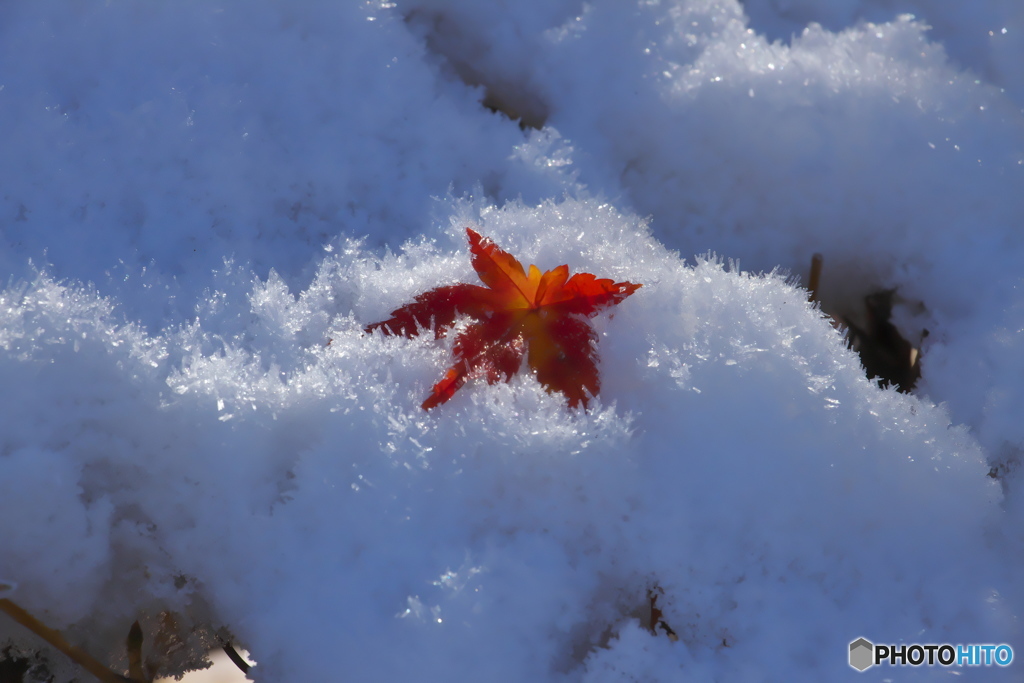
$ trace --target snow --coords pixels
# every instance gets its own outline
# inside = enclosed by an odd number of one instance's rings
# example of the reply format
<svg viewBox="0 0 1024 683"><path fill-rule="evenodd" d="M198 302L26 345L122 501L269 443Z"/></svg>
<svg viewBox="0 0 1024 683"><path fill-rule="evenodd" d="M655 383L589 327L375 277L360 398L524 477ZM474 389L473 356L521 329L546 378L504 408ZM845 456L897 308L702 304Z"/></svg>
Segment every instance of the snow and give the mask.
<svg viewBox="0 0 1024 683"><path fill-rule="evenodd" d="M187 669L224 638L252 654L255 680L466 680L511 681L840 680L857 675L845 660L849 641L1024 644L1020 628L1024 536L1022 396L1024 163L1024 17L1011 0L957 6L927 0L806 2L712 0L480 3L467 1L252 3L15 2L0 6L0 268L8 276L0 298L0 598L12 599L101 660L126 671L125 634L136 618L163 676ZM636 294L596 319L602 390L587 411L573 410L524 371L507 384L468 383L449 403L425 413L419 405L450 362L451 339L385 337L362 329L433 286L478 280L467 257L466 225L529 263L644 284ZM911 394L878 388L823 312L854 316L868 293L896 288L893 322L922 352L922 377ZM0 617L0 651L31 656L43 647L21 627ZM816 251L825 255L820 310L799 286ZM650 589L679 641L647 631ZM887 671L901 680L942 678L950 672L928 667ZM81 676L59 653L45 664L59 681ZM963 673L1011 681L1019 664ZM524 127L481 103L523 115Z"/></svg>

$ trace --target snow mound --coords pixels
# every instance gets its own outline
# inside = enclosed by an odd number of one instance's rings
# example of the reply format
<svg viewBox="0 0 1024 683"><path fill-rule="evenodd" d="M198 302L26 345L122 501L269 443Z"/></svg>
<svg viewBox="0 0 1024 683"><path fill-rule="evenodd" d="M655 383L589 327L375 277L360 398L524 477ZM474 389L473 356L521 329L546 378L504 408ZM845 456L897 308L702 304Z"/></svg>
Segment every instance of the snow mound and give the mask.
<svg viewBox="0 0 1024 683"><path fill-rule="evenodd" d="M23 276L26 256L48 265L56 277L72 277L118 290L132 314L154 328L186 316L225 256L250 265L265 276L271 267L294 283L308 278L328 245L342 232L396 242L417 233L434 197L483 185L494 198L526 197L536 201L562 189L544 180L544 169L509 163L510 151L524 140L517 128L482 114L474 91L457 81L442 79L389 4L314 2L297 6L269 1L236 6L189 1L170 5L139 6L133 3L8 3L2 12L0 51L0 142L6 153L0 175L0 232L15 251L0 254L0 267Z"/></svg>
<svg viewBox="0 0 1024 683"><path fill-rule="evenodd" d="M977 444L937 406L873 386L831 325L782 276L746 274L710 256L688 265L653 241L643 223L591 199L536 205L458 204L448 227L394 255L377 257L353 244L324 260L310 286L294 294L276 275L262 281L235 269L230 278L250 284L247 298L208 294L212 315L156 335L118 321L112 306L93 292L46 278L4 292L3 384L35 387L4 407L14 426L5 432L0 519L16 550L0 561L0 574L18 582L17 597L94 650L116 659L132 614L172 611L183 633L197 627L198 647L223 626L255 656L264 680L331 678L340 672L361 679L609 680L612 670L669 679L683 672L714 671L731 678L749 674L750 661L773 671L794 665L826 678L846 669L844 645L863 632L894 640L909 632L936 643L1003 634L1006 606L985 600L997 586L984 536L1001 499ZM603 391L590 412L572 411L525 373L506 385L467 384L449 403L425 414L418 405L447 362L446 342L367 335L361 329L415 293L454 279L474 281L462 236L468 223L525 261L642 282L645 287L597 324ZM641 632L637 615L650 588L661 589L664 619L682 638L678 645ZM46 498L37 496L41 476L51 481Z"/></svg>

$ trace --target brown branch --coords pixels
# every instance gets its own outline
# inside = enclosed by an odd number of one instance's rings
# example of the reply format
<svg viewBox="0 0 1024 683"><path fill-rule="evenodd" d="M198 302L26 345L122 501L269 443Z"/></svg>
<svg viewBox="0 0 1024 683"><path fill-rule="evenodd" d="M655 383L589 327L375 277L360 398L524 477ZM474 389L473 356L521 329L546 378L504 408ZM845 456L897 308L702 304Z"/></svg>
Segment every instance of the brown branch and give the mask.
<svg viewBox="0 0 1024 683"><path fill-rule="evenodd" d="M815 253L812 257L811 267L808 285L809 299L811 302L818 301L818 289L820 285L820 279L823 263L823 256L819 253Z"/></svg>
<svg viewBox="0 0 1024 683"><path fill-rule="evenodd" d="M127 639L126 644L129 666L129 677L134 680L141 681L150 681L143 671L142 658L143 632L137 619L131 626Z"/></svg>
<svg viewBox="0 0 1024 683"><path fill-rule="evenodd" d="M6 613L18 623L34 633L78 664L84 669L103 683L133 683L130 679L115 673L84 651L68 643L58 631L51 629L13 602L7 599L0 599L0 610Z"/></svg>

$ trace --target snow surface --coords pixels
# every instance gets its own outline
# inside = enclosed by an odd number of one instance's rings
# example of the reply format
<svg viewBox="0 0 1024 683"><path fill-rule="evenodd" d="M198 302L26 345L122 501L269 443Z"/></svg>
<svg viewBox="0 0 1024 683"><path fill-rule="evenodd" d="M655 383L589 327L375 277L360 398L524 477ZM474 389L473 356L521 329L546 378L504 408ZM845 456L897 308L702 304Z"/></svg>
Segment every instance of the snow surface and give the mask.
<svg viewBox="0 0 1024 683"><path fill-rule="evenodd" d="M170 629L185 645L156 652L168 674L192 664L219 638L230 638L256 659L255 680L705 681L935 679L951 675L942 668L854 671L846 664L849 641L1009 643L1023 653L1024 487L1024 270L1024 16L1017 1L750 0L445 2L13 2L0 4L0 266L9 278L0 298L0 597L13 599L95 655L125 669L124 636L138 617L152 644ZM569 409L524 372L505 385L470 384L429 414L418 406L450 360L450 342L365 335L363 328L432 286L475 280L464 241L468 224L526 262L643 283L638 293L597 319L602 390L588 412ZM798 285L815 251L824 254L823 309L850 313L870 291L897 288L896 325L923 351L922 379L908 396L867 381L858 358ZM650 588L680 641L652 635L642 624ZM0 619L0 640L27 654L40 648L19 626ZM964 670L967 680L1019 679L1020 662L1006 669ZM56 653L49 662L59 681L80 675ZM481 104L523 115L524 127Z"/></svg>

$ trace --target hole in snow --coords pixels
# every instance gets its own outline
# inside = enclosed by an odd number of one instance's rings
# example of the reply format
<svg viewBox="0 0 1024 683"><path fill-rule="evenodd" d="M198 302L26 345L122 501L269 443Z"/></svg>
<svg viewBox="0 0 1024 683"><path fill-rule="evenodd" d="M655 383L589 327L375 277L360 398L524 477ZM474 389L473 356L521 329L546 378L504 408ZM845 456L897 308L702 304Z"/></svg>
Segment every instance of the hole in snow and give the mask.
<svg viewBox="0 0 1024 683"><path fill-rule="evenodd" d="M860 356L869 379L878 379L883 386L894 386L899 392L910 393L920 376L920 349L905 338L892 322L893 306L898 300L895 289L873 292L863 298L862 317L855 323L851 314L841 319L847 331L847 338L851 346ZM921 330L921 339L927 336L928 330Z"/></svg>
<svg viewBox="0 0 1024 683"><path fill-rule="evenodd" d="M1003 488L1004 495L1007 495L1007 481L1018 474L1024 457L1024 447L1006 442L999 450L992 462L988 476L999 481Z"/></svg>
<svg viewBox="0 0 1024 683"><path fill-rule="evenodd" d="M8 647L0 652L0 681L22 681L33 667L33 663L30 659L19 656L12 652L12 648ZM48 673L45 669L41 662L36 662L34 674L38 676L43 676ZM39 680L45 680L43 677Z"/></svg>
<svg viewBox="0 0 1024 683"><path fill-rule="evenodd" d="M518 121L520 128L542 129L548 117L548 106L522 83L522 79L511 74L497 75L488 63L493 57L491 47L451 15L414 9L406 15L406 21L424 35L427 50L443 59L443 64L450 69L454 76L469 86L484 88L484 95L481 104L492 112L503 114L513 121Z"/></svg>
<svg viewBox="0 0 1024 683"><path fill-rule="evenodd" d="M831 317L835 324L845 330L848 345L858 353L868 378L878 380L882 386L891 386L904 393L911 392L920 376L920 344L928 335L928 329L920 329L913 342L905 337L893 322L894 307L903 307L915 317L924 312L924 303L911 301L900 297L896 289L868 289L869 294L832 298L819 296L821 291L820 285L823 262L821 255L814 254L808 286L811 299L821 302L822 311Z"/></svg>
<svg viewBox="0 0 1024 683"><path fill-rule="evenodd" d="M186 683L244 683L251 680L246 675L231 659L223 648L217 648L208 653L211 664L209 668L189 672L179 679L171 678L157 679L156 683L170 683L176 680ZM249 666L254 664L250 661L245 661ZM248 653L242 655L247 657Z"/></svg>

